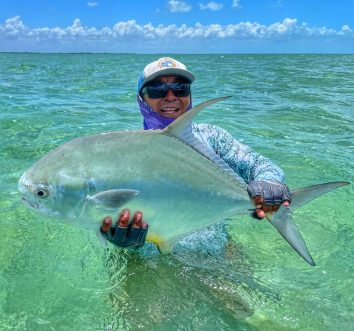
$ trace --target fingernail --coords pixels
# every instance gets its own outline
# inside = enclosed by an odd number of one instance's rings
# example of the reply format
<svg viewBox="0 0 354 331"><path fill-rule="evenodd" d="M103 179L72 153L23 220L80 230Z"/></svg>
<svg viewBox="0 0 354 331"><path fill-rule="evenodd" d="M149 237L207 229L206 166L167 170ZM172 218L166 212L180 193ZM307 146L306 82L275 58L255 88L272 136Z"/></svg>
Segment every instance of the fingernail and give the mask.
<svg viewBox="0 0 354 331"><path fill-rule="evenodd" d="M128 209L124 209L121 214L121 216L128 216Z"/></svg>
<svg viewBox="0 0 354 331"><path fill-rule="evenodd" d="M104 232L108 232L110 228L112 221L110 217L106 217L103 222L102 227L101 225L101 230Z"/></svg>
<svg viewBox="0 0 354 331"><path fill-rule="evenodd" d="M108 216L104 218L104 223L107 224L111 224L112 220L112 218Z"/></svg>
<svg viewBox="0 0 354 331"><path fill-rule="evenodd" d="M140 213L136 213L135 216L133 227L136 228L141 228L142 226L142 214Z"/></svg>
<svg viewBox="0 0 354 331"><path fill-rule="evenodd" d="M263 218L265 217L265 215L264 211L260 210L262 211L260 211L257 213L258 217Z"/></svg>
<svg viewBox="0 0 354 331"><path fill-rule="evenodd" d="M127 227L129 222L129 214L128 210L124 210L119 218L118 226L121 227Z"/></svg>

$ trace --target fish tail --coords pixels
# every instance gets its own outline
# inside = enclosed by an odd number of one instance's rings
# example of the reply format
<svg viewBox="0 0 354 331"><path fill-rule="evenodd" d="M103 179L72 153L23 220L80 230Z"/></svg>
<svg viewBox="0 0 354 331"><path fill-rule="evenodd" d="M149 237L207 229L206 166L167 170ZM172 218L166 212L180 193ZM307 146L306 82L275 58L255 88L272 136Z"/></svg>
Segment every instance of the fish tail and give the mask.
<svg viewBox="0 0 354 331"><path fill-rule="evenodd" d="M319 197L324 194L333 190L339 187L345 186L351 183L343 181L339 181L337 182L331 182L319 184L298 189L292 191L292 199L291 206L293 209L298 208Z"/></svg>
<svg viewBox="0 0 354 331"><path fill-rule="evenodd" d="M315 262L311 256L304 240L296 225L293 221L292 214L292 210L302 206L322 195L339 187L350 184L347 182L331 182L329 183L319 184L292 191L292 201L290 207L282 205L274 216L267 214L267 218L270 222L284 238L303 259L311 265L315 267Z"/></svg>
<svg viewBox="0 0 354 331"><path fill-rule="evenodd" d="M271 217L267 214L266 216L269 221L277 230L282 236L293 248L303 259L311 265L315 267L315 262L311 256L304 240L296 225L293 221L291 209L282 205L275 215Z"/></svg>

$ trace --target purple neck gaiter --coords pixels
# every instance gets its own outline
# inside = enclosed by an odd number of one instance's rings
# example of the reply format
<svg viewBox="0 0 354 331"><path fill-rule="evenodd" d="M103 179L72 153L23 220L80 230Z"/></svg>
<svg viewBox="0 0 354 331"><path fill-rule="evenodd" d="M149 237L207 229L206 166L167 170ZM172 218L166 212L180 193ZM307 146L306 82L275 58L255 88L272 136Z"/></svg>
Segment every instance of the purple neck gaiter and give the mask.
<svg viewBox="0 0 354 331"><path fill-rule="evenodd" d="M143 120L144 126L144 130L152 130L163 129L175 120L176 119L170 118L166 118L162 116L158 113L154 112L148 104L143 100L139 94L138 93L137 98L137 99L141 113L142 113L144 121ZM187 109L187 111L191 109L192 107L192 102L191 102Z"/></svg>

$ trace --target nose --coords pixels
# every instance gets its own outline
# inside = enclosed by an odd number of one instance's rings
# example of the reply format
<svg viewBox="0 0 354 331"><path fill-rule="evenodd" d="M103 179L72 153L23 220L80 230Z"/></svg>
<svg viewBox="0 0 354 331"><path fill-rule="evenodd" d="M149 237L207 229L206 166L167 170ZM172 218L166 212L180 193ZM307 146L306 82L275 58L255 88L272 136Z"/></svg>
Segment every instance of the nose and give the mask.
<svg viewBox="0 0 354 331"><path fill-rule="evenodd" d="M176 95L175 97L174 93L172 89L169 89L167 92L167 93L165 97L165 99L169 100L170 101L174 100L175 98L176 100Z"/></svg>

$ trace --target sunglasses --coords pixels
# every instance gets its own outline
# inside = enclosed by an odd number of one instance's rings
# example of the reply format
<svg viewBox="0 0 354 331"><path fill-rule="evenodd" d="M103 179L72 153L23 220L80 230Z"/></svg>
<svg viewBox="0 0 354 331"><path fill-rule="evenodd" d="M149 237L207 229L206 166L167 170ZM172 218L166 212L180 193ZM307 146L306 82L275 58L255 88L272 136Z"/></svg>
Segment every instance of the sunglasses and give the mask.
<svg viewBox="0 0 354 331"><path fill-rule="evenodd" d="M147 85L142 89L141 94L147 94L149 98L154 99L165 98L169 90L172 90L174 95L177 97L185 97L189 95L190 95L190 84L188 83L180 83L176 82L174 83L162 83Z"/></svg>

